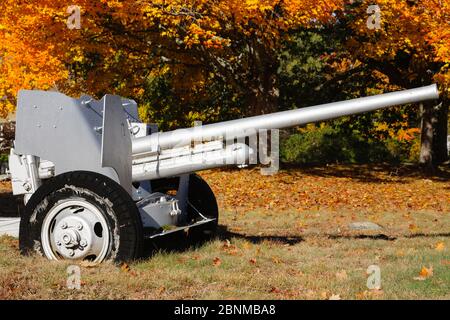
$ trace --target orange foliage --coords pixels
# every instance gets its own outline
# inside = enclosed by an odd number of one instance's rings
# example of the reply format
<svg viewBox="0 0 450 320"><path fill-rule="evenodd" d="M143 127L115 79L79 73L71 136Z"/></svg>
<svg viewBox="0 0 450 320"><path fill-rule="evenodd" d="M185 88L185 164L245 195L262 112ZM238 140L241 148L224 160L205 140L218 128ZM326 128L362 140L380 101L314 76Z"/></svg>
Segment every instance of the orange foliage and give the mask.
<svg viewBox="0 0 450 320"><path fill-rule="evenodd" d="M367 6L374 4L372 0L364 0L360 6L353 6L354 1L334 0L164 0L145 1L125 0L76 0L81 10L81 29L69 29L66 24L70 15L67 10L74 1L62 0L1 0L0 6L0 114L14 110L16 93L20 88L47 89L56 89L72 95L86 93L98 96L108 92L139 98L144 93L142 88L149 76L164 73L167 69L161 69L162 61L171 61L171 71L177 75L179 86L205 85L204 79L196 74L208 59L216 61L217 67L232 70L243 63L238 53L233 51L237 41L244 41L261 52L271 52L279 47L281 40L287 38L290 31L303 27L312 27L335 21L340 16L332 13L337 12L357 17L348 27L360 40L350 39L349 47L356 56L391 61L401 51L412 56L414 70L408 73L411 80L427 73L428 67L437 62L441 68L433 77L442 84L445 93L449 95L450 31L448 25L450 10L450 0L422 0L414 1L376 0L381 9L381 30L367 29Z"/></svg>
<svg viewBox="0 0 450 320"><path fill-rule="evenodd" d="M97 95L110 92L139 98L144 83L149 75L160 72L161 58L180 61L187 65L202 64L200 56L208 58L214 52L234 45L233 39L246 37L257 41L260 46L272 48L276 46L288 30L303 26L316 25L333 19L332 12L342 5L343 0L292 0L286 1L264 0L164 0L145 1L125 0L77 0L76 4L81 8L81 29L69 29L66 24L70 13L66 10L74 2L66 0L2 0L0 4L0 61L0 110L3 114L14 109L16 92L21 88L46 89L54 88L70 94L87 93ZM190 83L180 70L183 84Z"/></svg>
<svg viewBox="0 0 450 320"><path fill-rule="evenodd" d="M364 0L351 11L357 17L350 27L353 31L355 36L347 42L353 54L365 60L370 59L374 61L383 61L391 63L398 68L403 63L396 60L399 54L407 56L410 60L402 75L409 83L421 83L421 79L432 78L440 83L443 93L448 97L450 93L450 75L449 71L450 57L450 29L448 24L450 20L450 0L421 0L413 1L379 0L375 2L370 0ZM368 16L367 11L368 5L377 4L380 8L381 25L379 29L371 29L367 27ZM429 72L436 72L430 77Z"/></svg>

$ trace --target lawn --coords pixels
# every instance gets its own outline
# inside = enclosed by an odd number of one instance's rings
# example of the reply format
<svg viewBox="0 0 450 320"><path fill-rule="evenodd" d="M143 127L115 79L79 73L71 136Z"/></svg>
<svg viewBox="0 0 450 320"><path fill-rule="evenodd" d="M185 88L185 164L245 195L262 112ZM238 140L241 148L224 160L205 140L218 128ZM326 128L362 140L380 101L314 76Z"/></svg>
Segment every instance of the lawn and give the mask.
<svg viewBox="0 0 450 320"><path fill-rule="evenodd" d="M81 263L81 290L73 290L66 288L68 262L50 262L38 256L22 257L18 252L18 240L8 237L0 237L0 299L192 299L450 299L450 184L448 167L435 177L423 177L415 167L333 165L324 167L291 168L272 176L261 176L258 169L208 171L202 174L216 192L221 209L219 237L201 246L176 248L183 235L167 239L166 250L149 251L146 258L126 265L118 266L108 263L98 266ZM372 265L379 266L381 273L381 286L380 290L367 288L367 268ZM372 230L355 228L354 223L376 223L380 228ZM9 187L4 184L0 190L7 192Z"/></svg>

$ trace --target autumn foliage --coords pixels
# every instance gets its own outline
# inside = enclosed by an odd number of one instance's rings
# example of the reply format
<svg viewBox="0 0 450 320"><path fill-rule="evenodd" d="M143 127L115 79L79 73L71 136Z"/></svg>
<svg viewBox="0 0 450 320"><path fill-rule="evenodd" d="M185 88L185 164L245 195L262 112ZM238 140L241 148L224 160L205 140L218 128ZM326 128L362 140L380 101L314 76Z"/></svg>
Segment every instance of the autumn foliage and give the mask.
<svg viewBox="0 0 450 320"><path fill-rule="evenodd" d="M341 6L341 0L325 1L296 0L288 1L254 0L184 1L179 0L165 1L132 1L104 0L100 1L80 0L75 3L81 10L81 29L70 29L66 26L69 15L67 9L74 1L22 1L4 0L0 5L0 55L2 59L0 75L0 96L4 97L2 104L3 112L13 110L17 91L21 88L57 89L72 94L84 92L96 95L111 91L137 98L142 94L142 86L150 75L168 71L160 66L162 60L171 60L173 70L179 78L178 85L196 86L214 71L205 69L206 60L211 64L228 69L242 62L234 50L241 40L256 42L254 48L262 52L277 46L288 31L303 25L319 24L332 19L332 12ZM186 76L186 69L191 72Z"/></svg>
<svg viewBox="0 0 450 320"><path fill-rule="evenodd" d="M336 17L351 18L348 28L353 34L348 41L349 49L357 59L375 61L394 61L399 52L410 55L411 63L406 75L408 80L423 76L432 64L438 64L438 69L432 77L448 89L449 77L450 34L448 23L450 6L449 1L430 0L424 1L402 1L384 0L376 1L381 10L381 28L377 30L367 28L367 8L373 1L356 2L339 0L327 1L294 0L286 1L258 0L201 1L131 1L105 0L94 2L86 0L79 0L75 2L81 11L81 29L68 29L67 22L73 11L68 10L74 1L21 1L5 0L0 4L1 15L0 20L0 93L3 113L14 110L15 96L19 88L56 89L74 94L84 92L98 95L110 90L138 98L142 93L143 84L151 74L167 72L167 68L161 68L161 59L172 60L171 67L178 78L176 84L180 86L200 87L214 75L215 70L208 67L216 66L219 75L233 71L241 65L250 66L242 59L242 41L250 49L258 52L257 60L264 66L264 58L275 58L270 52L279 48L282 40L288 38L290 32L302 27L308 28L336 22ZM257 96L265 93L252 92Z"/></svg>
<svg viewBox="0 0 450 320"><path fill-rule="evenodd" d="M445 147L446 127L450 89L450 31L449 26L450 0L425 0L409 1L379 0L375 1L327 0L159 0L152 1L110 0L93 1L3 0L0 5L0 114L5 115L15 109L17 91L21 89L57 90L73 96L89 94L99 98L108 92L136 99L141 106L141 118L155 122L167 129L191 124L195 120L214 121L277 111L280 106L280 95L292 95L291 103L280 107L288 108L303 106L303 98L315 103L330 101L337 95L342 99L425 85L438 81L444 103L439 115L428 114L428 123L439 123L440 130L432 144L438 142L441 150ZM301 90L297 78L292 83L293 92L282 92L280 60L292 43L302 39L305 29L334 39L324 52L314 52L319 58L310 60L322 66L317 70L329 69L324 81L349 82L348 88L338 88L339 92L316 93L313 87L299 96L295 93ZM398 125L379 117L375 119L376 126L388 125L383 134L396 130L399 140L411 140L417 133L419 122L409 113L407 125ZM367 9L378 5L379 21L375 29L367 24L377 14ZM295 71L320 79L322 74L314 74L310 65ZM79 9L79 27L70 26L76 17ZM441 162L446 160L446 152L442 151L440 156L434 158ZM357 81L351 78L351 73L360 75ZM363 126L373 125L366 117ZM352 87L368 88L362 92Z"/></svg>
<svg viewBox="0 0 450 320"><path fill-rule="evenodd" d="M436 81L442 84L442 90L448 97L449 92L450 75L448 71L450 59L450 31L448 24L450 17L450 1L431 0L421 1L408 1L380 0L375 2L371 1L356 2L349 10L355 17L351 23L352 36L348 41L349 49L357 58L380 67L380 71L384 71L389 76L391 81L399 85L410 83L418 85L431 80ZM367 10L368 6L375 3L380 7L380 27L372 29L367 27Z"/></svg>

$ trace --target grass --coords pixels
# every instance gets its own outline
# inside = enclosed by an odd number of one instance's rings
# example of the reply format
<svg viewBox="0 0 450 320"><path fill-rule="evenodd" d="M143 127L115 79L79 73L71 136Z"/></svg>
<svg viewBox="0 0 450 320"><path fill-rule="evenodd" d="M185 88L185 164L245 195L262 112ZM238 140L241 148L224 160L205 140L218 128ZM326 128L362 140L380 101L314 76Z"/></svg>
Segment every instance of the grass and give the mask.
<svg viewBox="0 0 450 320"><path fill-rule="evenodd" d="M262 177L251 171L217 171L204 173L204 177L214 185L222 209L219 238L200 246L181 249L155 252L151 256L123 267L108 263L98 266L81 265L81 290L71 290L66 287L68 262L50 262L39 256L23 257L18 253L16 238L0 237L0 299L328 299L332 298L351 299L450 299L450 199L448 178L443 177L433 179L405 174L388 176L391 169L380 169L376 176L380 181L364 181L363 174L357 176L355 167L325 168L320 174L310 169L294 169L279 174L277 180L272 177ZM259 186L270 181L271 187L266 191L269 197L277 193L284 199L283 187L293 174L297 178L290 196L295 199L314 183L319 193L309 193L309 202L321 203L321 206L308 206L300 211L294 203L278 211L274 205L266 207L268 199L256 199L249 204L235 197L246 197L253 192L260 193ZM388 187L403 198L405 192L414 196L410 208L393 195L380 194L382 204L366 206L367 197L378 197L377 188L384 191ZM381 271L381 290L367 289L367 268L371 265L378 265ZM384 228L377 231L350 229L348 224L359 221L373 221ZM336 203L335 194L342 191L341 184L346 185L347 193L358 194L355 199ZM424 280L417 280L422 267L433 268ZM252 188L243 185L253 180ZM241 188L238 196L233 188ZM181 241L174 237L167 241ZM345 174L339 169L350 169Z"/></svg>

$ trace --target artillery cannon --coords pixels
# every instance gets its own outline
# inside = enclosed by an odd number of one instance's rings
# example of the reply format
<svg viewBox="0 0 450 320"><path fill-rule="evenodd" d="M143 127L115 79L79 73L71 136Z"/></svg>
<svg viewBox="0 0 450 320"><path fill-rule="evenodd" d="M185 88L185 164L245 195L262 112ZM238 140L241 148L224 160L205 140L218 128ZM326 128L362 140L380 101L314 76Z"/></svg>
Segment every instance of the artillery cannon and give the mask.
<svg viewBox="0 0 450 320"><path fill-rule="evenodd" d="M21 217L19 235L21 252L37 251L50 259L87 259L97 262L108 260L128 260L139 256L145 239L150 239L183 230L189 230L189 237L203 237L214 233L218 222L218 208L212 189L194 172L231 164L243 165L256 151L244 141L234 142L260 129L281 129L384 108L395 105L419 102L439 98L436 84L425 87L241 119L167 132L155 132L151 125L140 122L135 101L111 95L95 100L87 96L76 99L54 92L22 90L18 95L17 124L14 148L10 152L9 162L14 195L23 195L26 205Z"/></svg>

